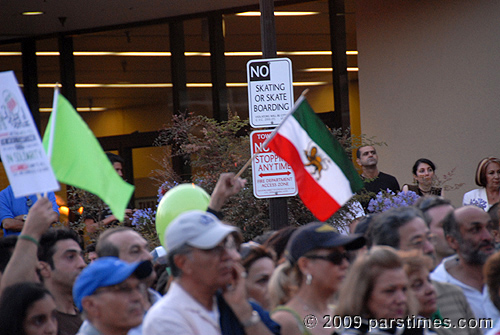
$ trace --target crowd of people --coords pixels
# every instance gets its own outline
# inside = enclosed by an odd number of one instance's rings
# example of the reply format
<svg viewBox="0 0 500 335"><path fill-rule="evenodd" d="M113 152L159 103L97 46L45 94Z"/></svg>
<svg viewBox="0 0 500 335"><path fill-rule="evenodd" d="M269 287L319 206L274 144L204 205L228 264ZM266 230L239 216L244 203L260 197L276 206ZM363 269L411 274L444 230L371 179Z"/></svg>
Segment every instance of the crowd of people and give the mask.
<svg viewBox="0 0 500 335"><path fill-rule="evenodd" d="M221 208L229 197L237 196L246 182L230 173L222 173L211 196L208 211L188 211L177 216L166 228L164 250L150 250L148 241L133 229L123 226L108 227L100 234L96 243L83 248L80 236L70 229L50 227L59 217L50 198L33 199L24 213L13 213L11 219L20 221L8 228L14 232L0 239L0 334L32 335L39 334L87 335L128 334L134 335L187 334L281 334L285 335L326 334L346 335L355 334L410 335L425 334L454 335L495 335L500 332L500 254L499 214L500 159L486 158L479 163L475 181L480 188L464 194L463 206L456 208L445 197L444 190L434 184L435 163L424 158L416 161L411 171L416 183L403 185L401 192L413 191L421 197L414 205L390 209L381 213L367 213L367 203L360 203L364 213L345 225L341 232L330 224L314 222L270 232L249 241L243 241L242 234L234 224L223 222ZM377 170L378 156L374 146L358 148L357 157L366 191L373 195L382 190L401 191L397 178ZM104 218L95 218L94 226L101 224Z"/></svg>

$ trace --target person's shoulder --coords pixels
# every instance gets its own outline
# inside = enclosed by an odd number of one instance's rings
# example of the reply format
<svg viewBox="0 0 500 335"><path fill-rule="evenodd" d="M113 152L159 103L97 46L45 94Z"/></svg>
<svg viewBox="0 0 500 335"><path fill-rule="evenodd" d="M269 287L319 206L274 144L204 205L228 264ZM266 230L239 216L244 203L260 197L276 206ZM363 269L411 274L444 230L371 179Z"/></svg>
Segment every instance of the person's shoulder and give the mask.
<svg viewBox="0 0 500 335"><path fill-rule="evenodd" d="M272 319L281 324L284 323L288 323L290 322L295 323L298 315L295 311L290 308L284 306L280 306L274 310L270 313Z"/></svg>
<svg viewBox="0 0 500 335"><path fill-rule="evenodd" d="M463 295L463 293L461 289L455 285L454 285L450 283L436 280L432 279L432 283L438 292L438 293L442 293L447 295L450 294L459 294Z"/></svg>
<svg viewBox="0 0 500 335"><path fill-rule="evenodd" d="M273 310L270 314L272 319L279 323L282 327L287 324L291 324L295 325L297 324L297 320L300 320L300 316L296 311L289 307L285 306L278 306L277 308Z"/></svg>
<svg viewBox="0 0 500 335"><path fill-rule="evenodd" d="M279 310L281 311L275 311L277 312L271 314L272 319L277 323L279 324L280 328L282 334L301 334L297 319L290 313L283 310Z"/></svg>
<svg viewBox="0 0 500 335"><path fill-rule="evenodd" d="M432 283L436 291L439 304L452 305L455 303L467 304L467 300L461 288L451 283L437 280L431 280Z"/></svg>
<svg viewBox="0 0 500 335"><path fill-rule="evenodd" d="M165 308L167 309L159 308L158 303L151 307L149 311L147 312L143 321L143 333L145 334L152 335L169 333L174 334L191 334L189 322L179 310L175 308Z"/></svg>
<svg viewBox="0 0 500 335"><path fill-rule="evenodd" d="M157 309L166 309L170 308L175 309L177 300L177 308L179 305L179 299L176 299L176 297L167 293L167 294L158 299L151 307L149 311L154 311Z"/></svg>
<svg viewBox="0 0 500 335"><path fill-rule="evenodd" d="M480 187L482 188L477 188L469 191L464 194L464 198L467 197L473 197L478 195L482 193L483 192L485 192L485 188Z"/></svg>
<svg viewBox="0 0 500 335"><path fill-rule="evenodd" d="M190 300L187 294L177 283L173 282L170 287L167 293L163 296L157 301L153 304L147 313L146 316L158 314L167 314L165 311L168 311L168 314L174 314L180 313L186 306L190 304Z"/></svg>
<svg viewBox="0 0 500 335"><path fill-rule="evenodd" d="M182 319L182 312L183 308L179 304L179 300L176 306L175 301L166 296L164 296L158 301L154 304L151 307L147 312L144 318L144 322L143 323L146 328L151 324L156 324L166 322L166 323L177 322Z"/></svg>
<svg viewBox="0 0 500 335"><path fill-rule="evenodd" d="M381 171L380 170L378 177L381 178L395 180L397 180L395 176L385 173Z"/></svg>
<svg viewBox="0 0 500 335"><path fill-rule="evenodd" d="M2 190L0 192L0 196L3 197L11 196L12 195L13 197L13 193L11 185L8 186Z"/></svg>
<svg viewBox="0 0 500 335"><path fill-rule="evenodd" d="M446 282L447 271L446 270L443 261L444 263L444 259L430 274L430 278L435 281L444 282Z"/></svg>
<svg viewBox="0 0 500 335"><path fill-rule="evenodd" d="M485 198L487 199L486 191L484 187L480 187L482 188L477 188L469 191L464 194L462 203L463 203L464 206L470 204L471 201L475 199L480 198L482 199Z"/></svg>

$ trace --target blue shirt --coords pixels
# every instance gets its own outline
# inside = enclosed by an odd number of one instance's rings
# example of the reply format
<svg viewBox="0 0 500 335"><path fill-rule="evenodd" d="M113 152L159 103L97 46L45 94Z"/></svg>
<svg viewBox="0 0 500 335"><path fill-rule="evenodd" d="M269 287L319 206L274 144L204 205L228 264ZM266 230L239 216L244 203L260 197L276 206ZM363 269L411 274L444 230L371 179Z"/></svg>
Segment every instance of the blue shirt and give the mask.
<svg viewBox="0 0 500 335"><path fill-rule="evenodd" d="M2 229L3 227L3 220L7 218L14 218L19 215L27 215L31 206L37 201L37 195L31 195L27 197L15 198L11 187L10 185L0 192L0 223L2 223ZM55 196L54 192L48 192L48 198L52 203L53 208L55 212L59 213L58 207ZM13 235L18 235L21 233L17 231L3 229L4 236Z"/></svg>

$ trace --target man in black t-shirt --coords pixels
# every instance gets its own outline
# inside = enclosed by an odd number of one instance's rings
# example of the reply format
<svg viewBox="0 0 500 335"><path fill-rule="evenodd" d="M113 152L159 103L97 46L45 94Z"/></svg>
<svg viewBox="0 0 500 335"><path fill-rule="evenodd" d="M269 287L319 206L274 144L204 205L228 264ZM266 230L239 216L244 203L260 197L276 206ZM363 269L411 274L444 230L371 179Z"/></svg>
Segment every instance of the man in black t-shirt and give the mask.
<svg viewBox="0 0 500 335"><path fill-rule="evenodd" d="M361 178L364 182L364 189L359 192L361 194L366 193L370 194L370 198L374 198L378 192L382 190L385 191L388 189L396 193L400 191L400 187L397 179L393 176L379 171L377 166L378 162L378 156L374 146L363 146L358 149L356 154L357 156L357 164L361 166L362 169ZM368 205L369 199L361 201L362 204L366 211Z"/></svg>

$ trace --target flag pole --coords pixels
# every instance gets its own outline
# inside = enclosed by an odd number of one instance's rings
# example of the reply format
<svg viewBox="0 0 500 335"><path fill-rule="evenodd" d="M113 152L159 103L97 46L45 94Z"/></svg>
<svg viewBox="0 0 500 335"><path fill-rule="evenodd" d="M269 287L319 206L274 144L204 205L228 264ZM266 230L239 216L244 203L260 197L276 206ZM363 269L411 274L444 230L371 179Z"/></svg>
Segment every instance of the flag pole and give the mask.
<svg viewBox="0 0 500 335"><path fill-rule="evenodd" d="M51 159L53 148L53 143L55 130L55 126L57 113L57 103L59 92L59 83L56 83L54 89L53 104L51 116L52 121L51 123L49 140L47 154L50 163Z"/></svg>
<svg viewBox="0 0 500 335"><path fill-rule="evenodd" d="M305 98L305 95L308 93L309 89L305 89L296 101L293 108L292 109L283 119L280 123L273 131L265 141L260 147L258 151L252 155L242 168L239 171L235 176L234 179L235 179L239 178L248 167L256 155L261 153L267 146L268 144L275 135L285 121L294 113L296 109L302 102Z"/></svg>

